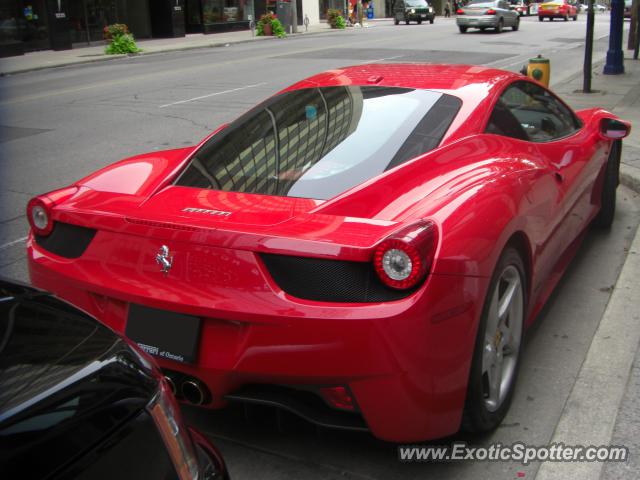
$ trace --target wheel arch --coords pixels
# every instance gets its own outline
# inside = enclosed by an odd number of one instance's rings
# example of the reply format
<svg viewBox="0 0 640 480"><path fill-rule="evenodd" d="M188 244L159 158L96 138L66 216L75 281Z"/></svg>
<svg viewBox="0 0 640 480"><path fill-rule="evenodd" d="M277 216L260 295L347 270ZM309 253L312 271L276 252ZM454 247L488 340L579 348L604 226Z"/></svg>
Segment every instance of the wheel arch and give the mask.
<svg viewBox="0 0 640 480"><path fill-rule="evenodd" d="M533 262L533 255L530 240L524 231L520 230L513 233L506 243L502 250L502 251L511 246L515 248L522 258L525 270L525 282L526 280L525 297L527 302L531 297Z"/></svg>

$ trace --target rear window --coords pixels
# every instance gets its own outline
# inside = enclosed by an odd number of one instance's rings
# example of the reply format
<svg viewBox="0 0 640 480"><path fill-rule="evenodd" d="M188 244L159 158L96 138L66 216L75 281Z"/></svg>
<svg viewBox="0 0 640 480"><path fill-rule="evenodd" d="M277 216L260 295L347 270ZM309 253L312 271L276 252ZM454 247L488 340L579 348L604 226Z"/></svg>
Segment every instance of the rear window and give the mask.
<svg viewBox="0 0 640 480"><path fill-rule="evenodd" d="M409 7L427 7L428 5L426 1L427 0L406 0L405 4Z"/></svg>
<svg viewBox="0 0 640 480"><path fill-rule="evenodd" d="M475 7L490 7L495 6L496 2L495 1L479 0L472 0L466 5L470 7L472 6Z"/></svg>
<svg viewBox="0 0 640 480"><path fill-rule="evenodd" d="M372 86L347 86L304 89L284 93L266 101L239 118L200 147L175 185L239 192L320 199L328 199L381 173L438 146L461 105L461 101L456 97L426 90Z"/></svg>

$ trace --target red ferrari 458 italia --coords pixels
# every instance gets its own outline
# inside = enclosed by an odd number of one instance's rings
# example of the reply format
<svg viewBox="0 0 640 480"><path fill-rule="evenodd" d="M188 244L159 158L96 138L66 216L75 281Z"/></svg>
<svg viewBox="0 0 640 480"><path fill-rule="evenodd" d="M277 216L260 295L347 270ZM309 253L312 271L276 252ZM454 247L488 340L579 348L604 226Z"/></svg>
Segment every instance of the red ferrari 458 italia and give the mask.
<svg viewBox="0 0 640 480"><path fill-rule="evenodd" d="M81 307L155 356L181 400L215 409L236 401L281 406L323 426L368 430L383 440L406 442L446 436L459 430L486 431L495 428L505 415L514 392L525 328L533 321L568 264L585 229L593 224L607 228L613 220L622 140L631 126L600 108L574 112L548 89L519 74L477 66L398 64L374 64L331 70L296 83L219 129L196 146L141 155L115 163L67 187L33 198L27 207L31 230L27 245L31 282Z"/></svg>

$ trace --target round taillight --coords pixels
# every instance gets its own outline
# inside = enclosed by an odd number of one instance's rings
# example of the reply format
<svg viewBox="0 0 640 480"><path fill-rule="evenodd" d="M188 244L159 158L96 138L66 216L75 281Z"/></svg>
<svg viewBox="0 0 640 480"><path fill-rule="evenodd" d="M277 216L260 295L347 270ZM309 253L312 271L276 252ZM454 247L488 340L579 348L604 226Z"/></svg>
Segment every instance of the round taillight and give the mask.
<svg viewBox="0 0 640 480"><path fill-rule="evenodd" d="M53 229L53 224L52 211L53 207L62 203L78 192L79 188L75 186L71 186L40 195L30 200L27 206L27 215L28 221L34 233L40 236L46 236L50 234Z"/></svg>
<svg viewBox="0 0 640 480"><path fill-rule="evenodd" d="M486 14L489 15L495 15L496 13L497 12L493 9L490 9L486 11Z"/></svg>
<svg viewBox="0 0 640 480"><path fill-rule="evenodd" d="M437 241L437 230L433 222L419 222L418 224L412 225L380 243L374 251L373 260L375 271L382 282L389 287L396 289L408 289L415 286L426 277L434 258Z"/></svg>
<svg viewBox="0 0 640 480"><path fill-rule="evenodd" d="M464 14L464 10L462 9L458 9L456 12L457 15L462 15Z"/></svg>
<svg viewBox="0 0 640 480"><path fill-rule="evenodd" d="M46 236L51 233L53 226L53 222L51 217L49 205L41 198L34 198L28 203L27 212L28 220L35 234L42 236Z"/></svg>

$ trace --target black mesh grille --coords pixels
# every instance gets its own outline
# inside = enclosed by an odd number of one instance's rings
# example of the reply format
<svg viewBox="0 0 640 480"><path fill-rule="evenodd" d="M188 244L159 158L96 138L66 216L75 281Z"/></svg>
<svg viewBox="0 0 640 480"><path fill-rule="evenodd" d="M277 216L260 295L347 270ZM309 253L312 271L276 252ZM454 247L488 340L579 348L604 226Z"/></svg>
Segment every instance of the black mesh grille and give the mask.
<svg viewBox="0 0 640 480"><path fill-rule="evenodd" d="M379 280L371 262L355 262L266 254L260 254L261 257L274 280L286 293L299 298L318 301L339 302L381 302L397 300L404 298L411 294L415 289L401 291L388 288Z"/></svg>
<svg viewBox="0 0 640 480"><path fill-rule="evenodd" d="M43 236L35 235L35 241L41 247L59 256L67 258L78 258L83 254L95 235L96 230L88 228L60 222L55 222L52 232L47 236Z"/></svg>

